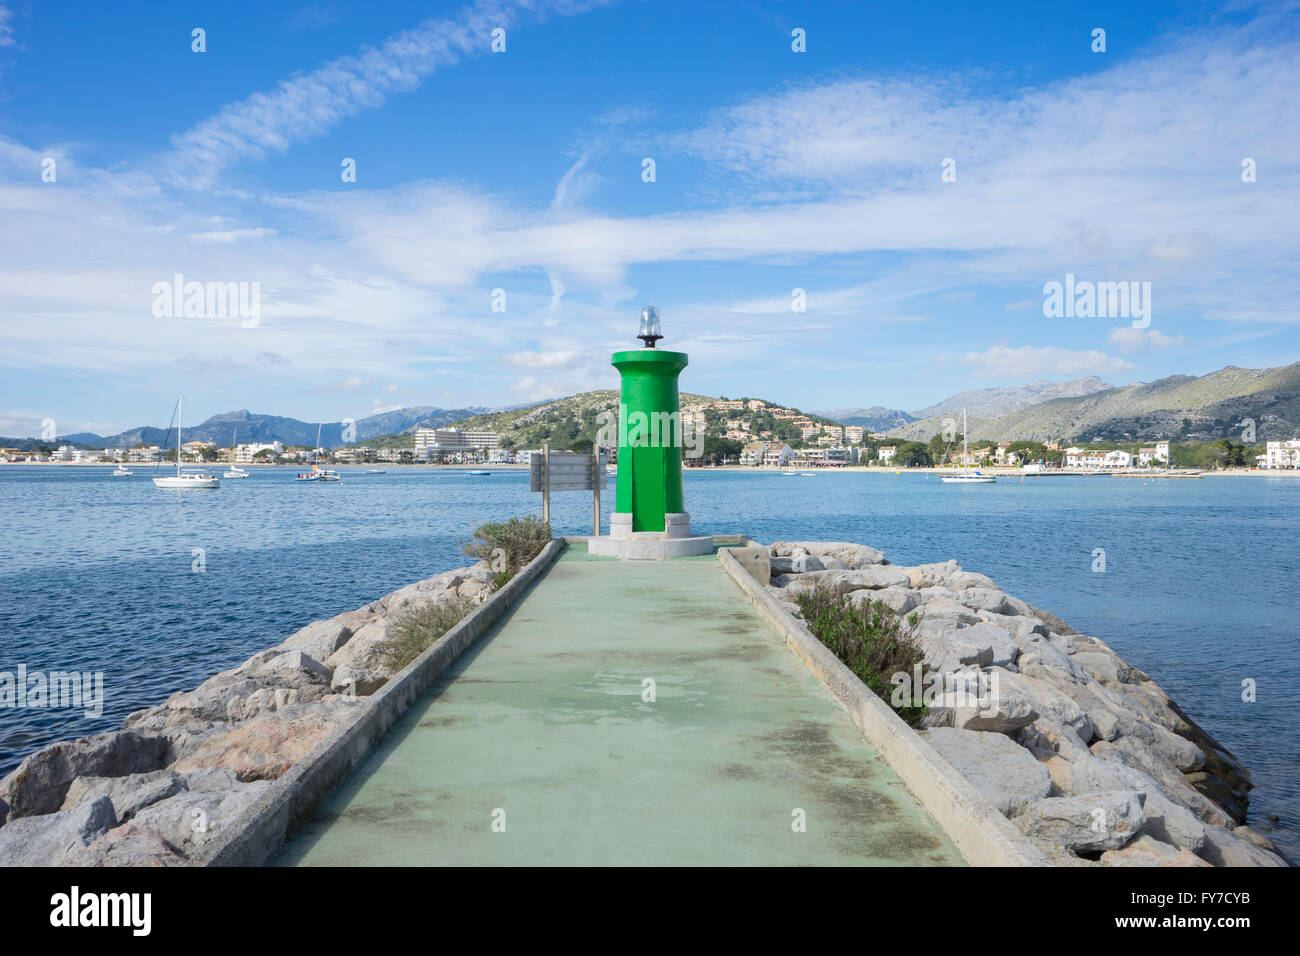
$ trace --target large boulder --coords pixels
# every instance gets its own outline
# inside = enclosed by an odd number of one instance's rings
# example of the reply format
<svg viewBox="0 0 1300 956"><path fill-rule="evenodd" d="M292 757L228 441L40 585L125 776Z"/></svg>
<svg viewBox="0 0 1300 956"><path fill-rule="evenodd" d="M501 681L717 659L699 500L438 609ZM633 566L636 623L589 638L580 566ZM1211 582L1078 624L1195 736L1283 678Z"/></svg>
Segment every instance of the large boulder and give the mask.
<svg viewBox="0 0 1300 956"><path fill-rule="evenodd" d="M904 616L918 606L916 593L909 589L894 586L876 590L872 589L863 589L851 592L849 596L850 603L857 604L881 602L891 609L896 615Z"/></svg>
<svg viewBox="0 0 1300 956"><path fill-rule="evenodd" d="M152 831L186 857L192 857L210 840L219 833L235 824L251 805L263 796L271 785L269 780L238 785L231 790L187 791L152 806L140 812L133 821L135 825Z"/></svg>
<svg viewBox="0 0 1300 956"><path fill-rule="evenodd" d="M396 639L394 628L395 618L383 617L372 621L357 632L351 639L324 662L332 672L345 665L362 670L384 672L390 663L387 651Z"/></svg>
<svg viewBox="0 0 1300 956"><path fill-rule="evenodd" d="M165 769L141 774L133 774L121 777L107 777L87 776L75 778L69 788L61 809L68 810L101 796L108 796L112 803L119 823L124 823L145 807L174 795L184 789L184 783L181 777L173 771Z"/></svg>
<svg viewBox="0 0 1300 956"><path fill-rule="evenodd" d="M229 730L212 734L203 739L171 768L181 773L205 767L225 768L233 771L242 782L266 779L275 779L301 760L341 721L355 716L354 705L335 700L264 714L235 726Z"/></svg>
<svg viewBox="0 0 1300 956"><path fill-rule="evenodd" d="M830 570L814 571L798 575L785 586L792 589L798 588L806 589L819 586L827 589L840 596L861 589L880 589L890 587L908 587L911 581L904 571L891 565L875 565L854 570Z"/></svg>
<svg viewBox="0 0 1300 956"><path fill-rule="evenodd" d="M968 680L954 690L945 692L941 699L941 705L952 712L952 727L966 730L1008 733L1033 723L1040 715L1036 709L1034 695L1024 686L1026 681L1018 675L996 667L979 672L976 681Z"/></svg>
<svg viewBox="0 0 1300 956"><path fill-rule="evenodd" d="M920 589L932 587L942 587L947 588L947 583L954 575L962 570L955 560L950 560L945 562L927 564L906 568L913 588Z"/></svg>
<svg viewBox="0 0 1300 956"><path fill-rule="evenodd" d="M1233 831L1221 826L1208 826L1206 830L1206 842L1199 855L1215 866L1224 867L1253 866L1280 867L1288 865L1284 859L1256 845L1249 840L1236 836ZM4 831L0 829L0 836Z"/></svg>
<svg viewBox="0 0 1300 956"><path fill-rule="evenodd" d="M1116 654L1084 650L1080 650L1074 656L1074 660L1094 678L1102 684L1131 684L1147 679L1144 674L1131 666Z"/></svg>
<svg viewBox="0 0 1300 956"><path fill-rule="evenodd" d="M1119 849L1134 837L1142 821L1142 794L1134 791L1105 791L1070 797L1050 797L1027 804L1012 818L1017 826L1036 843L1054 844L1082 853Z"/></svg>
<svg viewBox="0 0 1300 956"><path fill-rule="evenodd" d="M1009 815L1024 805L1048 796L1051 784L1047 769L1025 749L1003 734L939 727L923 731L922 735L939 753L1001 812Z"/></svg>
<svg viewBox="0 0 1300 956"><path fill-rule="evenodd" d="M71 855L84 848L100 835L117 824L113 803L107 796L102 795L72 809L23 817L9 822L0 829L0 866L56 866L65 864Z"/></svg>
<svg viewBox="0 0 1300 956"><path fill-rule="evenodd" d="M1142 833L1122 848L1103 852L1100 858L1101 864L1117 867L1205 867L1210 865L1188 850L1175 847Z"/></svg>
<svg viewBox="0 0 1300 956"><path fill-rule="evenodd" d="M171 846L162 836L152 829L128 823L109 830L84 847L74 849L65 859L65 865L104 867L169 867L186 865L186 859Z"/></svg>
<svg viewBox="0 0 1300 956"><path fill-rule="evenodd" d="M352 627L343 619L345 615L339 615L332 619L312 622L293 634L280 645L283 648L300 650L317 661L324 661L349 640L353 633Z"/></svg>
<svg viewBox="0 0 1300 956"><path fill-rule="evenodd" d="M776 557L790 557L800 552L823 559L830 558L843 562L853 569L859 569L886 563L883 552L867 546L848 542L782 542L778 541L771 546L771 556Z"/></svg>
<svg viewBox="0 0 1300 956"><path fill-rule="evenodd" d="M168 738L123 730L51 744L24 759L17 768L0 781L0 799L9 806L9 821L31 815L53 813L61 808L72 781L81 776L116 777L162 769L167 762L169 746Z"/></svg>

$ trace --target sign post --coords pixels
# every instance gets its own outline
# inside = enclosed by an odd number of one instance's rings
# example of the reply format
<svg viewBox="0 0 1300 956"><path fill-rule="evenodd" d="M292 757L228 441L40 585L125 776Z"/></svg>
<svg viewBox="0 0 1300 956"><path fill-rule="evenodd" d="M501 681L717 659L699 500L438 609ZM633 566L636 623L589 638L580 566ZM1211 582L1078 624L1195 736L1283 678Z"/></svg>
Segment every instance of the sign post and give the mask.
<svg viewBox="0 0 1300 956"><path fill-rule="evenodd" d="M530 467L530 490L543 494L543 521L550 521L550 492L577 491L592 491L594 496L593 513L597 534L600 522L600 488L605 484L605 474L598 447L593 447L593 454L579 454L568 452L550 453L549 443L544 443L541 455L533 455Z"/></svg>

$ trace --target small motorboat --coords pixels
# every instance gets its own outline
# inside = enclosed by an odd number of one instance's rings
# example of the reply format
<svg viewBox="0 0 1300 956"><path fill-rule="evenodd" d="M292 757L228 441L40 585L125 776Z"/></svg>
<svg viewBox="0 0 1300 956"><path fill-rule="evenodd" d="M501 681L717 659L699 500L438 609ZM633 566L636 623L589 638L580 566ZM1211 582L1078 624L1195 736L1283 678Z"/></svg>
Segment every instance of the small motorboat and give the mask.
<svg viewBox="0 0 1300 956"><path fill-rule="evenodd" d="M112 477L130 477L134 473L121 464L119 464L110 475Z"/></svg>
<svg viewBox="0 0 1300 956"><path fill-rule="evenodd" d="M235 465L231 465L222 477L229 479L241 479L249 477L249 473Z"/></svg>
<svg viewBox="0 0 1300 956"><path fill-rule="evenodd" d="M386 474L386 469L367 469L362 473L367 474L375 474L379 475Z"/></svg>
<svg viewBox="0 0 1300 956"><path fill-rule="evenodd" d="M485 476L490 475L490 472L485 470L470 470L472 471L467 471L463 474L470 476Z"/></svg>

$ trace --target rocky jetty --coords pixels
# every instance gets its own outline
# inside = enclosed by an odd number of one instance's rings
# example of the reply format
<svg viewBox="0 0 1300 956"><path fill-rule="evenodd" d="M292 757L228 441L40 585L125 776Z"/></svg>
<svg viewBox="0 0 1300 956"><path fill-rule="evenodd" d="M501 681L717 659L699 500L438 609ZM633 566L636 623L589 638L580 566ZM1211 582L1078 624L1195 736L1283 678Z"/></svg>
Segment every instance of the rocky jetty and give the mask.
<svg viewBox="0 0 1300 956"><path fill-rule="evenodd" d="M907 567L890 564L879 550L852 543L778 542L769 547L770 593L797 617L796 593L819 586L858 602L881 602L910 621L927 666L938 674L919 733L1056 863L1077 866L1288 866L1267 837L1245 824L1250 775L1234 756L1190 720L1155 682L1097 638L1080 634L1058 618L1000 590L988 576L963 570L955 561Z"/></svg>
<svg viewBox="0 0 1300 956"><path fill-rule="evenodd" d="M220 673L190 691L175 693L160 705L130 714L119 731L52 744L29 756L0 782L0 865L166 866L187 864L210 839L264 793L271 783L304 757L339 723L356 718L358 700L377 691L395 674L385 648L394 640L394 626L408 610L460 597L480 603L491 591L492 571L484 562L419 581L355 610L307 625L276 647L261 651L236 667Z"/></svg>

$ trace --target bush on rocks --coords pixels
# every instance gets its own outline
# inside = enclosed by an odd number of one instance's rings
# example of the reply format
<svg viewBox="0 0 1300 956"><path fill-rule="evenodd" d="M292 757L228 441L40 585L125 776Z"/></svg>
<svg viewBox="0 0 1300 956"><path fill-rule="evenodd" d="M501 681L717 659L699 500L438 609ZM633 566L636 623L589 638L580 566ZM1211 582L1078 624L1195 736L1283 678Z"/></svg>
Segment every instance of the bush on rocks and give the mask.
<svg viewBox="0 0 1300 956"><path fill-rule="evenodd" d="M488 563L497 573L508 572L511 576L535 558L553 538L550 525L539 518L529 517L513 517L504 522L489 522L475 529L470 539L461 543L462 551L469 556ZM504 567L499 566L504 558Z"/></svg>
<svg viewBox="0 0 1300 956"><path fill-rule="evenodd" d="M843 661L870 690L892 706L892 674L901 673L911 676L922 665L924 654L915 639L912 626L883 601L854 601L820 584L794 595L802 616L813 634ZM920 704L893 708L907 722L914 726L927 714L927 706Z"/></svg>
<svg viewBox="0 0 1300 956"><path fill-rule="evenodd" d="M435 603L418 605L408 610L398 621L393 629L396 639L384 646L381 651L393 673L399 672L476 608L474 600L457 595Z"/></svg>

